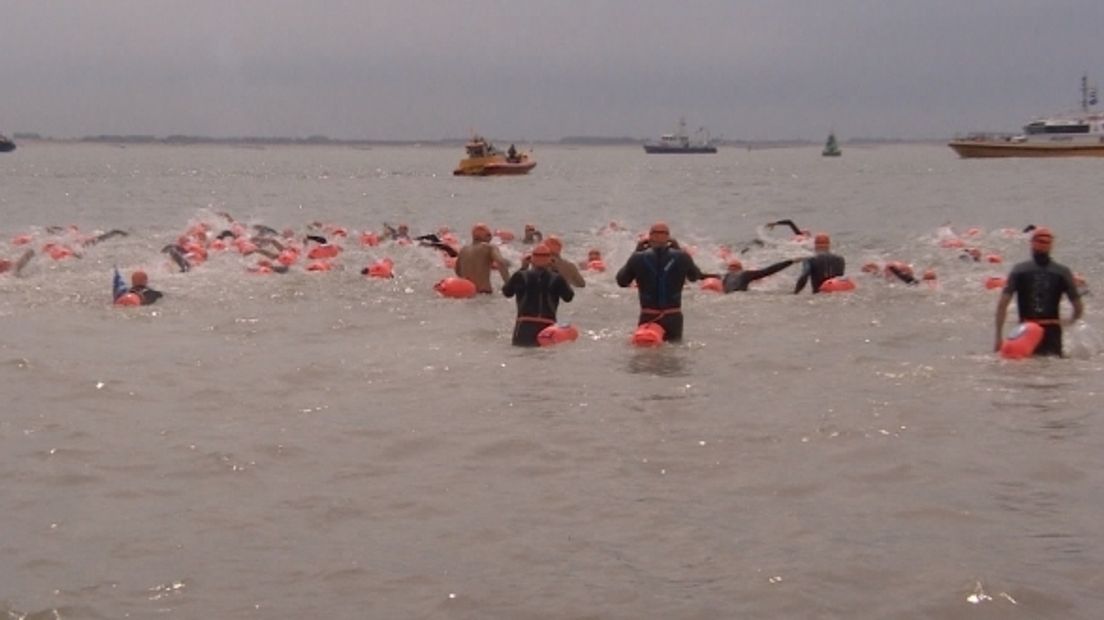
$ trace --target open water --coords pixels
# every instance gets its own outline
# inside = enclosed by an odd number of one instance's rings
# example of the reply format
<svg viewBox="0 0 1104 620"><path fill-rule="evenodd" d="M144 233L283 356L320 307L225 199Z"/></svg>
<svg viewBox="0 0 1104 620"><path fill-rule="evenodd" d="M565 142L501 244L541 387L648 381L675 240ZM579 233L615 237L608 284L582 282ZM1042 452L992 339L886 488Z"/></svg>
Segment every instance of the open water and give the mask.
<svg viewBox="0 0 1104 620"><path fill-rule="evenodd" d="M1099 160L966 161L941 146L850 147L839 159L820 158L819 149L723 150L717 156L647 156L638 148L537 147L538 168L527 177L476 179L450 176L460 152L447 148L183 147L27 143L0 159L0 258L14 259L27 246L39 251L20 277L0 275L0 611L14 618L376 618L384 619L1099 618L1104 612L1104 425L1099 417L1104 387L1096 296L1086 296L1086 322L1066 332L1069 358L1004 362L991 353L995 294L982 284L1028 254L1021 227L1046 224L1056 232L1055 257L1101 289L1104 246ZM519 233L526 221L566 239L565 257L580 261L591 246L603 250L610 271L594 275L559 315L583 333L576 343L536 351L510 347L514 303L499 296L459 301L437 297L431 286L448 273L433 250L407 246L360 247L356 237L386 221L422 234L446 224L462 234L477 220ZM784 217L831 236L860 287L852 294L792 296L796 267L728 296L687 288L685 343L649 351L629 346L638 302L612 281L640 230L663 218L706 270L721 271L720 247L731 246L749 266L808 254L808 248L763 224ZM160 249L198 221L221 226L217 212L303 234L312 221L349 228L336 271L250 275L255 258L220 252L189 273L175 273ZM151 307L120 309L109 306L111 273L144 267L166 297ZM888 259L938 271L938 285L911 287L859 272L863 263ZM129 232L56 262L40 250L43 244L72 242L77 232L47 233L53 225ZM974 262L939 244L954 233L1005 263ZM359 268L382 256L395 260L394 280L366 279ZM523 250L516 242L502 247L515 261ZM612 220L627 231L601 231Z"/></svg>

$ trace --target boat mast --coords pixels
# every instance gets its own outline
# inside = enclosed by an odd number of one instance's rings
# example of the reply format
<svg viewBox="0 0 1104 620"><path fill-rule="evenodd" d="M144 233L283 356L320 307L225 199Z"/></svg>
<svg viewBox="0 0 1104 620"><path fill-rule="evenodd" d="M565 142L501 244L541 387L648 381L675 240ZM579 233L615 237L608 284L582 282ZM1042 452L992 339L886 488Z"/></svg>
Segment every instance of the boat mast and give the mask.
<svg viewBox="0 0 1104 620"><path fill-rule="evenodd" d="M1087 74L1083 74L1081 82L1081 103L1082 111L1087 113L1090 107L1097 104L1097 87L1094 85L1090 87L1088 81Z"/></svg>

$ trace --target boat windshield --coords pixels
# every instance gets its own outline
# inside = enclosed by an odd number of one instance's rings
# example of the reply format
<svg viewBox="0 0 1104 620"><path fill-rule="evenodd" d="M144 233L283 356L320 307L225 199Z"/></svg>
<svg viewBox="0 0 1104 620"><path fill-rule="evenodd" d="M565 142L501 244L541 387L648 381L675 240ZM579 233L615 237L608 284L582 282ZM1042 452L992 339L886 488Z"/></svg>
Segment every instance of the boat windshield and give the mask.
<svg viewBox="0 0 1104 620"><path fill-rule="evenodd" d="M1040 121L1028 124L1025 128L1025 133L1030 135L1047 134L1086 134L1090 132L1090 125L1081 123L1073 124L1063 124L1059 125L1049 124Z"/></svg>

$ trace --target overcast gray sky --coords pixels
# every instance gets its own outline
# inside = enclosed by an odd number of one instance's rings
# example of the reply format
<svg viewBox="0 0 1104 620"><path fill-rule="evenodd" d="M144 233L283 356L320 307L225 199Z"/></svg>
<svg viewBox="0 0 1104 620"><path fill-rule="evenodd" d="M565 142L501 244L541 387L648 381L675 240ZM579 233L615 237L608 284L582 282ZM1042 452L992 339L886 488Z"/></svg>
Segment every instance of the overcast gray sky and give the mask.
<svg viewBox="0 0 1104 620"><path fill-rule="evenodd" d="M832 127L843 137L943 138L964 130L1015 130L1030 116L1076 108L1081 74L1104 84L1104 0L687 0L683 2L616 0L387 0L89 0L0 0L0 133L35 132L60 138L106 133L283 136L325 135L336 138L425 139L466 136L471 129L499 138L539 140L581 135L649 137L672 129L679 115L728 139L821 139Z"/></svg>

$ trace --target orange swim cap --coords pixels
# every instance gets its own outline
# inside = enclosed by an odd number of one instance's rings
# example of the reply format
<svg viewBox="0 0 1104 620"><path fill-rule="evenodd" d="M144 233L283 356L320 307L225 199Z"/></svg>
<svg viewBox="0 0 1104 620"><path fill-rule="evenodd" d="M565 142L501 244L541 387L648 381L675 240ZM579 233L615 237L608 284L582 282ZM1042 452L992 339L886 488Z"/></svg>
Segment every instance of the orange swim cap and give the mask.
<svg viewBox="0 0 1104 620"><path fill-rule="evenodd" d="M828 234L824 233L817 233L814 238L814 247L818 249L822 248L826 249L830 247L830 238Z"/></svg>
<svg viewBox="0 0 1104 620"><path fill-rule="evenodd" d="M553 253L557 254L562 251L563 244L560 238L555 235L549 235L544 241L544 245Z"/></svg>
<svg viewBox="0 0 1104 620"><path fill-rule="evenodd" d="M472 228L472 235L473 239L484 240L490 239L492 235L489 226L483 223L477 223Z"/></svg>
<svg viewBox="0 0 1104 620"><path fill-rule="evenodd" d="M1052 247L1053 241L1053 233L1047 228L1041 227L1034 230L1031 237L1031 247L1033 251L1049 252Z"/></svg>
<svg viewBox="0 0 1104 620"><path fill-rule="evenodd" d="M534 247L531 254L531 261L534 265L543 267L548 265L551 261L553 253L549 246L543 243Z"/></svg>
<svg viewBox="0 0 1104 620"><path fill-rule="evenodd" d="M743 269L743 266L740 260L733 259L728 262L727 267L729 271L739 271Z"/></svg>
<svg viewBox="0 0 1104 620"><path fill-rule="evenodd" d="M146 286L148 283L148 275L144 271L138 270L133 272L131 278L132 286Z"/></svg>

